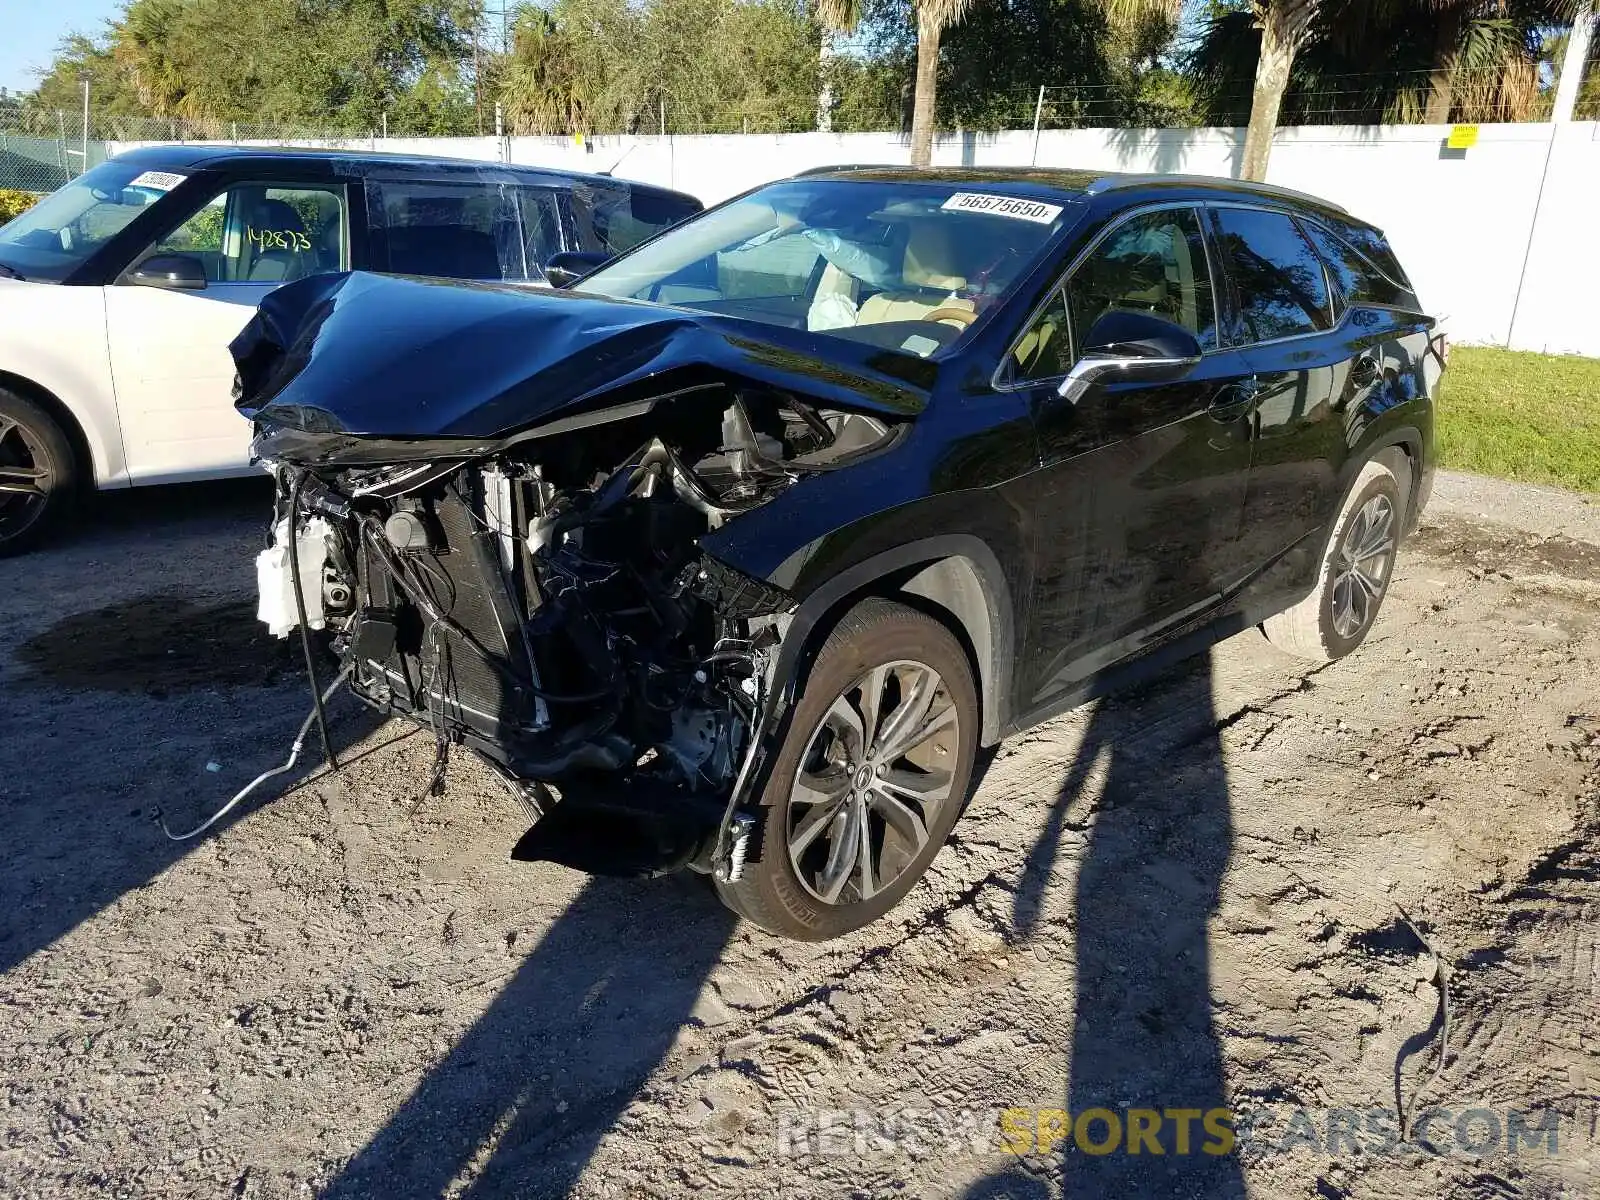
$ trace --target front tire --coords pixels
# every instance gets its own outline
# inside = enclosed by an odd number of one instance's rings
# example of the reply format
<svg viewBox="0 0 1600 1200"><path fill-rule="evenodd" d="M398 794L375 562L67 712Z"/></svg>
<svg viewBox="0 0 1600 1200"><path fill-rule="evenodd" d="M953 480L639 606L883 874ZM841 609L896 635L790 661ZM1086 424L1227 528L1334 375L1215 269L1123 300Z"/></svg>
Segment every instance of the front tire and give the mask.
<svg viewBox="0 0 1600 1200"><path fill-rule="evenodd" d="M945 841L963 805L970 782L979 729L979 707L967 653L950 631L926 614L884 600L869 599L848 612L824 643L779 749L763 796L758 860L748 863L739 881L715 883L720 899L736 912L769 931L799 940L818 941L841 936L883 916L910 891Z"/></svg>
<svg viewBox="0 0 1600 1200"><path fill-rule="evenodd" d="M12 392L0 389L0 557L20 553L31 548L67 515L76 497L79 466L71 441L54 419L37 404Z"/></svg>
<svg viewBox="0 0 1600 1200"><path fill-rule="evenodd" d="M1405 519L1406 501L1395 472L1385 463L1375 460L1365 463L1342 507L1322 558L1316 586L1303 601L1265 621L1260 629L1272 644L1289 653L1316 662L1330 662L1353 652L1371 631L1388 588Z"/></svg>

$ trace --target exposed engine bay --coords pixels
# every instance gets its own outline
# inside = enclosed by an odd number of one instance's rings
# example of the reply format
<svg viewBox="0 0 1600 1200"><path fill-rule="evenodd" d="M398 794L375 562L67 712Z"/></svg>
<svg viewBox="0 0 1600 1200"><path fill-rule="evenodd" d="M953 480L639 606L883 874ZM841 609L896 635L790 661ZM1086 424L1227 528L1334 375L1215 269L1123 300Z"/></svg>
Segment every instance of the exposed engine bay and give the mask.
<svg viewBox="0 0 1600 1200"><path fill-rule="evenodd" d="M279 482L271 542L258 559L262 619L282 637L299 624L325 631L355 694L384 713L409 715L431 729L436 746L433 786L439 788L453 746L481 754L539 817L513 856L549 859L597 873L647 874L684 867L737 872L743 850L736 804L757 749L772 661L794 604L787 593L731 569L698 549L697 538L769 500L803 477L851 464L892 440L896 425L879 416L815 406L785 393L716 382L660 402L646 411L566 433L523 440L481 458L335 467L268 460Z"/></svg>

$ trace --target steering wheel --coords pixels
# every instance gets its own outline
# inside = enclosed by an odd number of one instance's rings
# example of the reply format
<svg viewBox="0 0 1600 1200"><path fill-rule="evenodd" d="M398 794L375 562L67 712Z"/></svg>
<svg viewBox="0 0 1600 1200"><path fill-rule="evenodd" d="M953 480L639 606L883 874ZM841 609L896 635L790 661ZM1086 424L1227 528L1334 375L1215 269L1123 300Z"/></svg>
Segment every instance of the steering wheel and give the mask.
<svg viewBox="0 0 1600 1200"><path fill-rule="evenodd" d="M954 321L958 322L964 329L969 327L978 319L978 315L975 311L960 307L952 306L943 306L935 309L923 316L921 320L933 322Z"/></svg>

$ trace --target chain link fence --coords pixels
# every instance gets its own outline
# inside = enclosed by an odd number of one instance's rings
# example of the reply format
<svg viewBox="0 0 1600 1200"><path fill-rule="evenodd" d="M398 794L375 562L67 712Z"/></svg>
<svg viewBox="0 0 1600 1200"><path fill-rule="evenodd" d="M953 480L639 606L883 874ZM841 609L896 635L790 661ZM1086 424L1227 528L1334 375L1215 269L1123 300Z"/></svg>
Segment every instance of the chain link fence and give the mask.
<svg viewBox="0 0 1600 1200"><path fill-rule="evenodd" d="M0 190L41 193L53 190L83 171L85 158L91 166L105 158L103 141L85 146L81 121L69 132L64 117L53 131L37 121L10 121L0 118Z"/></svg>
<svg viewBox="0 0 1600 1200"><path fill-rule="evenodd" d="M123 115L115 116L92 115L86 127L82 114L59 110L0 110L0 192L48 193L108 158L115 145L142 142L249 142L330 144L350 148L380 148L383 141L383 129L362 133L309 126Z"/></svg>

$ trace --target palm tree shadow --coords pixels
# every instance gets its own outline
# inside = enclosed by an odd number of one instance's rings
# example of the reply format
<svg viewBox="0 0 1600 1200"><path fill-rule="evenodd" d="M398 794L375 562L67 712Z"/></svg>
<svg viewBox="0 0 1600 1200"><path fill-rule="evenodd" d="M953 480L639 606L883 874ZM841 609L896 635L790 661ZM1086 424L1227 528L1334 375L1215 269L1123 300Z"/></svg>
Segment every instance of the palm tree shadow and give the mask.
<svg viewBox="0 0 1600 1200"><path fill-rule="evenodd" d="M1018 935L1029 936L1044 920L1050 881L1069 829L1086 837L1074 890L1076 995L1064 1109L1073 1116L1098 1107L1118 1116L1123 1138L1113 1153L1085 1154L1070 1136L1046 1149L1024 1171L1022 1163L982 1180L966 1192L968 1200L1050 1195L1041 1174L1059 1175L1063 1196L1164 1194L1226 1198L1245 1195L1237 1156L1217 1153L1197 1114L1190 1121L1187 1153L1180 1153L1176 1122L1163 1115L1157 1134L1163 1151L1131 1153L1126 1134L1130 1109L1208 1111L1228 1108L1222 1054L1212 1014L1208 932L1231 851L1231 813L1214 706L1209 656L1204 656L1153 684L1097 705L1016 891L1013 918ZM1098 805L1086 803L1083 789L1101 769L1106 776ZM1108 1126L1097 1122L1088 1129L1094 1144L1106 1140Z"/></svg>
<svg viewBox="0 0 1600 1200"><path fill-rule="evenodd" d="M593 877L479 1019L324 1192L328 1198L440 1196L471 1175L462 1196L480 1197L562 1196L569 1193L602 1140L686 1026L737 919L691 878L643 881Z"/></svg>
<svg viewBox="0 0 1600 1200"><path fill-rule="evenodd" d="M322 1194L329 1200L457 1194L477 1199L569 1195L605 1136L668 1054L683 1029L695 1025L698 1004L738 921L699 878L678 875L652 881L592 876L489 1008ZM963 805L978 791L996 752L980 748Z"/></svg>

